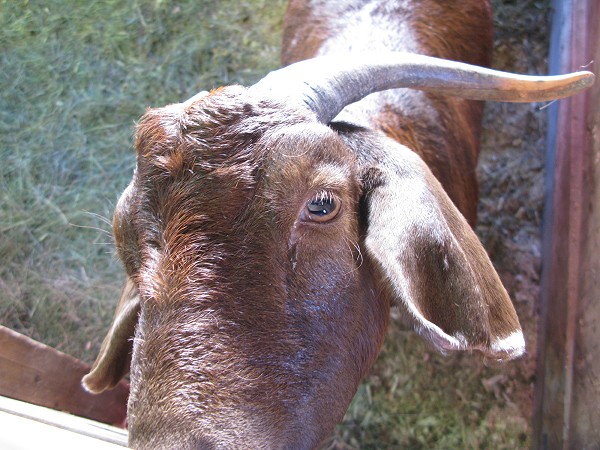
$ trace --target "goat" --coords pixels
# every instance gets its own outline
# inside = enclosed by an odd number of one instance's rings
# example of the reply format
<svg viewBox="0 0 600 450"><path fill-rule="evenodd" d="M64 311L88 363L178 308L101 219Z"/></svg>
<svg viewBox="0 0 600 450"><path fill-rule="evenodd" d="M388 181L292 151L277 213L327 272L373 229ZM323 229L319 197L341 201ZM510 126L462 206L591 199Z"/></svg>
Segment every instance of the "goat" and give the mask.
<svg viewBox="0 0 600 450"><path fill-rule="evenodd" d="M231 86L200 93L185 102L147 111L138 125L136 135L137 167L131 182L117 203L113 223L116 245L128 277L111 326L92 370L83 383L92 393L113 387L130 369L131 389L128 407L130 445L136 448L313 448L323 441L342 417L382 346L392 304L397 304L416 331L441 351L478 350L490 358L505 360L522 355L525 345L516 312L473 228L477 198L475 174L482 106L478 100L541 101L568 95L591 84L591 73L545 78L505 74L478 67L490 63L492 25L490 7L484 1L352 1L338 2L291 0L284 25L283 67L248 88Z"/></svg>

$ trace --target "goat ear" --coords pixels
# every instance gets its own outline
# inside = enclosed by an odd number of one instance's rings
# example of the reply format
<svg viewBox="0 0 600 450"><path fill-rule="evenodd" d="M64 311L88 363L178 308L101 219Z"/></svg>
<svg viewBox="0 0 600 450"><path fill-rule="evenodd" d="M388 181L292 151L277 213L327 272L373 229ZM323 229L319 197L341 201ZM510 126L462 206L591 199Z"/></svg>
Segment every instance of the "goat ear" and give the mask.
<svg viewBox="0 0 600 450"><path fill-rule="evenodd" d="M90 373L83 378L82 383L87 390L93 393L98 393L116 386L119 382L129 371L131 360L132 342L140 308L140 302L137 288L129 277L122 292L109 332L103 342L98 356L92 367Z"/></svg>
<svg viewBox="0 0 600 450"><path fill-rule="evenodd" d="M410 316L417 332L430 341L441 351L475 349L482 351L487 356L499 360L510 359L521 355L525 349L524 339L514 307L486 252L473 231L421 158L407 148L396 144L386 143L384 162L375 162L362 171L368 222L365 244L368 253L380 267L394 295Z"/></svg>

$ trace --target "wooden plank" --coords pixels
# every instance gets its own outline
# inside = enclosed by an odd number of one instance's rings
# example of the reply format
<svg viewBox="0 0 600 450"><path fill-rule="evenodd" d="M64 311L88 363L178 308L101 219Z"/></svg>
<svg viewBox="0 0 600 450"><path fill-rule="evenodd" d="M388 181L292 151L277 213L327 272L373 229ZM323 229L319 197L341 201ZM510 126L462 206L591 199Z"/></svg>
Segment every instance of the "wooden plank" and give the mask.
<svg viewBox="0 0 600 450"><path fill-rule="evenodd" d="M592 89L554 105L549 118L548 153L547 165L549 186L544 223L544 234L541 312L537 375L534 410L535 447L545 449L575 449L600 448L600 358L596 357L600 350L600 302L600 256L600 185L597 181L600 176L600 81ZM579 70L583 66L599 75L600 48L598 29L600 14L598 2L594 0L554 1L555 11L550 60L552 73L563 73Z"/></svg>
<svg viewBox="0 0 600 450"><path fill-rule="evenodd" d="M127 446L127 431L115 427L39 406L0 396L0 441L0 448L5 449L59 448L88 449L121 449Z"/></svg>
<svg viewBox="0 0 600 450"><path fill-rule="evenodd" d="M0 325L0 395L55 409L124 428L126 419L126 409L129 387L126 382L122 382L113 390L107 391L99 395L92 395L81 387L81 378L91 369L88 365L72 357L31 339Z"/></svg>
<svg viewBox="0 0 600 450"><path fill-rule="evenodd" d="M98 440L66 430L48 425L28 419L0 412L0 422L3 431L0 435L0 448L8 450L22 450L51 448L62 449L77 449L96 450L123 449L123 447L113 444Z"/></svg>

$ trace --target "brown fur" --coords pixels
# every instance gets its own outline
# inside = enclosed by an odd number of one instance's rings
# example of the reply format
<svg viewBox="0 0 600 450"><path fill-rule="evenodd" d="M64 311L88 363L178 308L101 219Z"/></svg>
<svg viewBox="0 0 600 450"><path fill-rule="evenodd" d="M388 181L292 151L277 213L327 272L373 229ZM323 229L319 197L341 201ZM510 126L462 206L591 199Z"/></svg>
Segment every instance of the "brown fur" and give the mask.
<svg viewBox="0 0 600 450"><path fill-rule="evenodd" d="M453 1L439 0L417 1L393 0L349 0L336 2L335 7L325 0L312 1L292 0L289 4L284 27L282 60L287 64L322 54L325 45L328 51L368 51L385 50L404 51L485 66L491 63L493 29L490 5L484 1ZM472 225L476 222L477 187L476 172L483 103L412 91L397 90L373 94L370 99L351 106L355 116L364 117L366 122L419 154L437 177L450 197ZM366 32L363 37L357 29Z"/></svg>
<svg viewBox="0 0 600 450"><path fill-rule="evenodd" d="M170 118L164 111L151 111L140 123L137 142L140 155L136 177L138 198L134 200L140 247L160 253L158 261L149 253L142 257L142 269L133 275L144 299L133 362L129 425L147 439L168 409L173 411L172 433L191 442L229 447L236 442L256 442L265 446L304 447L317 441L308 431L332 427L342 415L366 369L372 364L383 339L390 299L379 296L368 267L362 265L355 243L332 238L336 236L359 236L357 217L349 214L318 230L294 222L308 199L323 190L339 192L340 201L351 212L359 196L352 156L334 133L322 125L294 125L294 111L284 115L286 122L277 127L276 119L263 123L274 106L261 107L227 94L241 94L236 87L214 93L198 106L211 112L227 110L228 114L204 117L192 110ZM177 138L178 143L164 147L165 129L175 129L180 123L186 134ZM208 438L201 426L205 421L213 429L223 430L221 436ZM143 414L136 413L139 402L160 407L145 407ZM188 417L175 413L180 409L198 412ZM349 327L344 318L359 314ZM333 392L327 387L338 382L341 388ZM358 353L344 352L346 348L362 349ZM151 446L160 445L160 437L154 437ZM236 423L235 435L226 433ZM245 115L235 118L235 111L244 111ZM307 403L298 409L298 401Z"/></svg>
<svg viewBox="0 0 600 450"><path fill-rule="evenodd" d="M497 343L519 331L519 324L509 299L475 235L444 191L473 223L476 199L474 172L479 130L480 104L408 92L382 94L349 110L352 117L366 120L411 150L378 132L352 123L319 124L311 113L273 99L257 98L254 92L241 87L225 87L185 103L147 111L136 129L137 171L117 207L113 223L116 244L129 278L111 329L92 372L83 381L93 392L112 387L127 367L128 338L134 331L129 408L130 445L136 448L312 448L318 445L341 419L358 386L376 358L383 341L392 301L398 303L417 331L443 351L476 348L496 358L512 357L511 349ZM460 7L425 1L404 9L376 7L372 16L389 24L388 37L401 44L397 29L407 26L418 34L418 51L475 62L488 62L489 9L481 2L460 2ZM288 10L284 47L284 62L309 57L335 40L345 19L338 2L312 9L307 2L292 1ZM311 221L307 207L314 198L332 197L340 210L331 220ZM365 2L344 2L349 14ZM460 13L470 4L481 11Z"/></svg>

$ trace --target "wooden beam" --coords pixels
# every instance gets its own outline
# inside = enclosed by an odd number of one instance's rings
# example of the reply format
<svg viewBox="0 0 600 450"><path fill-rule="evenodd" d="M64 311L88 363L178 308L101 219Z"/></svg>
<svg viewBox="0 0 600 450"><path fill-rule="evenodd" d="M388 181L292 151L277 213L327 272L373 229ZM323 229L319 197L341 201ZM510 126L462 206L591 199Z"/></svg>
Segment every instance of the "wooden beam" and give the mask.
<svg viewBox="0 0 600 450"><path fill-rule="evenodd" d="M90 367L81 361L0 325L0 395L88 418L124 428L126 419L126 409L129 387L126 382L122 382L114 389L94 396L81 388L81 378L90 371Z"/></svg>
<svg viewBox="0 0 600 450"><path fill-rule="evenodd" d="M600 350L600 241L600 150L600 84L598 80L592 89L554 104L549 115L548 154L547 162L548 188L545 207L540 331L538 350L538 364L534 411L535 447L543 449L575 449L600 448ZM565 73L585 68L599 74L600 48L598 29L600 22L600 8L597 0L556 1L551 43L550 64L552 73Z"/></svg>
<svg viewBox="0 0 600 450"><path fill-rule="evenodd" d="M23 449L46 448L75 449L104 449L121 450L127 446L128 435L125 430L58 411L0 396L0 422L2 426L2 433L0 433L0 449Z"/></svg>

